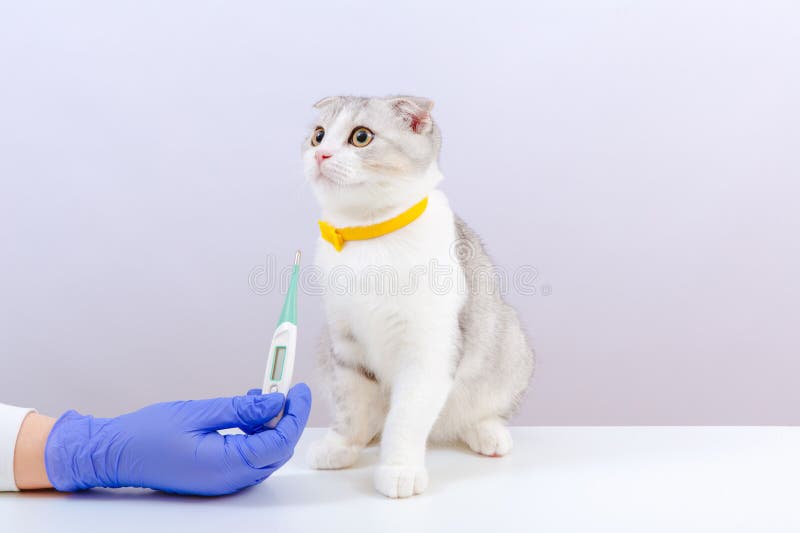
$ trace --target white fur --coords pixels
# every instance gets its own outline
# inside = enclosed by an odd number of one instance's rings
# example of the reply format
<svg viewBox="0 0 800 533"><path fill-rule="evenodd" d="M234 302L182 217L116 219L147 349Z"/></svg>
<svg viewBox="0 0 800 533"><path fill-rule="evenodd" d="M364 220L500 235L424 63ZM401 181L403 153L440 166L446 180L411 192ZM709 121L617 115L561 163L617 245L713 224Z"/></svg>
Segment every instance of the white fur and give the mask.
<svg viewBox="0 0 800 533"><path fill-rule="evenodd" d="M372 100L338 107L336 98L323 100L317 107L334 106L334 110L321 117L327 134L318 147L305 146L304 159L307 176L322 206L322 219L337 227L364 226L389 219L428 196L428 208L416 221L389 234L371 240L346 242L341 253L321 237L317 242L316 263L325 276L325 304L331 355L327 364L336 406L333 426L327 436L311 448L308 461L316 468L343 468L354 464L360 450L381 432L380 466L375 471L376 490L390 497L406 497L423 492L429 483L424 461L427 439L445 441L462 440L478 453L497 456L509 452L512 440L504 424L532 369L522 364L519 372L497 364L501 389L485 376L487 362L479 350L496 350L495 337L467 341L459 329L459 317L466 305L465 272L450 248L457 239L456 221L445 194L435 187L443 179L435 158L438 151L438 129L425 122L418 133L403 130L392 118L393 100ZM375 145L361 151L345 141L354 125L367 125L375 131ZM389 267L400 284L400 291L376 287L375 280L362 274L376 268ZM402 101L402 110L430 110L424 100ZM318 165L313 154L320 149L333 156ZM494 317L492 307L486 321L510 321L506 316ZM496 297L498 313L507 313L503 303ZM334 282L334 278L349 280L349 288ZM391 150L401 142L404 150Z"/></svg>

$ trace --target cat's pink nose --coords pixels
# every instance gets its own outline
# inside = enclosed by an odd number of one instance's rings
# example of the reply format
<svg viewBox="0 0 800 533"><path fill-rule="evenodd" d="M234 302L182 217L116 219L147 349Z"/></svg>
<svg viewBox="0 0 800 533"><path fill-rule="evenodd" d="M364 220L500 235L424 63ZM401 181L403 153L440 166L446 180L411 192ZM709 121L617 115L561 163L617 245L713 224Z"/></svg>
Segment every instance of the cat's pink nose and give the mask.
<svg viewBox="0 0 800 533"><path fill-rule="evenodd" d="M332 155L331 153L323 151L317 151L315 154L316 160L319 166L326 159L330 158Z"/></svg>

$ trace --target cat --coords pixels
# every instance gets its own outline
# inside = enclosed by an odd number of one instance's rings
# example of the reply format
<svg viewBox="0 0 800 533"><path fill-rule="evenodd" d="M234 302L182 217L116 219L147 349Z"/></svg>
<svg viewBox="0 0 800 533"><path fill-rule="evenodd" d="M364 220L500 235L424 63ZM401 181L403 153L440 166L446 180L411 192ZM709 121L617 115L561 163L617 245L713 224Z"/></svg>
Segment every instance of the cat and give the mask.
<svg viewBox="0 0 800 533"><path fill-rule="evenodd" d="M321 207L322 219L330 230L318 240L315 262L326 280L323 298L327 322L320 357L320 370L332 398L333 422L325 437L311 446L307 461L317 469L342 469L355 463L362 449L381 434L380 462L373 477L377 491L395 499L422 493L428 485L425 456L427 442L464 442L474 451L487 456L503 456L512 448L512 439L506 425L528 385L534 368L534 355L514 309L501 299L495 278L484 275L493 267L477 235L451 211L445 194L436 188L443 177L437 165L442 136L430 113L434 102L425 98L406 96L375 98L332 96L315 103L320 119L303 144L304 172ZM362 240L338 239L332 229L377 225L385 234ZM388 289L377 284L374 271L381 271L402 288ZM406 224L398 229L379 226L399 215Z"/></svg>

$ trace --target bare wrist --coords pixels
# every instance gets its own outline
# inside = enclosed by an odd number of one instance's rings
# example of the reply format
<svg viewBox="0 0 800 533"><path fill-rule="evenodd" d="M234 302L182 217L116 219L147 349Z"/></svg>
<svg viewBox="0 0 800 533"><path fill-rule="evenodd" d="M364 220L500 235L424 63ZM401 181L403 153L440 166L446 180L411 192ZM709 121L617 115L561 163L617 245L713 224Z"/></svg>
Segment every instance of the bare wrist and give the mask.
<svg viewBox="0 0 800 533"><path fill-rule="evenodd" d="M49 434L56 420L50 417L31 412L24 418L17 437L14 456L14 476L17 487L22 490L32 489L53 488L46 473L44 452Z"/></svg>

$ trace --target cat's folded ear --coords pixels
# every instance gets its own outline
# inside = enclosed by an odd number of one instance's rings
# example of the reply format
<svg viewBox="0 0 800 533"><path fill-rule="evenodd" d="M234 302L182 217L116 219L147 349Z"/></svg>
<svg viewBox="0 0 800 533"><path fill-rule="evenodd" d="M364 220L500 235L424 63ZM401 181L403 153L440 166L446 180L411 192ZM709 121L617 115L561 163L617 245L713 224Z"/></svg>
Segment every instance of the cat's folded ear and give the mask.
<svg viewBox="0 0 800 533"><path fill-rule="evenodd" d="M339 96L330 96L321 99L312 106L317 109L322 109L327 106L339 101L342 98Z"/></svg>
<svg viewBox="0 0 800 533"><path fill-rule="evenodd" d="M387 101L395 112L409 127L413 131L420 134L429 132L433 125L430 112L434 104L432 100L420 97L408 96L397 96L388 98Z"/></svg>

